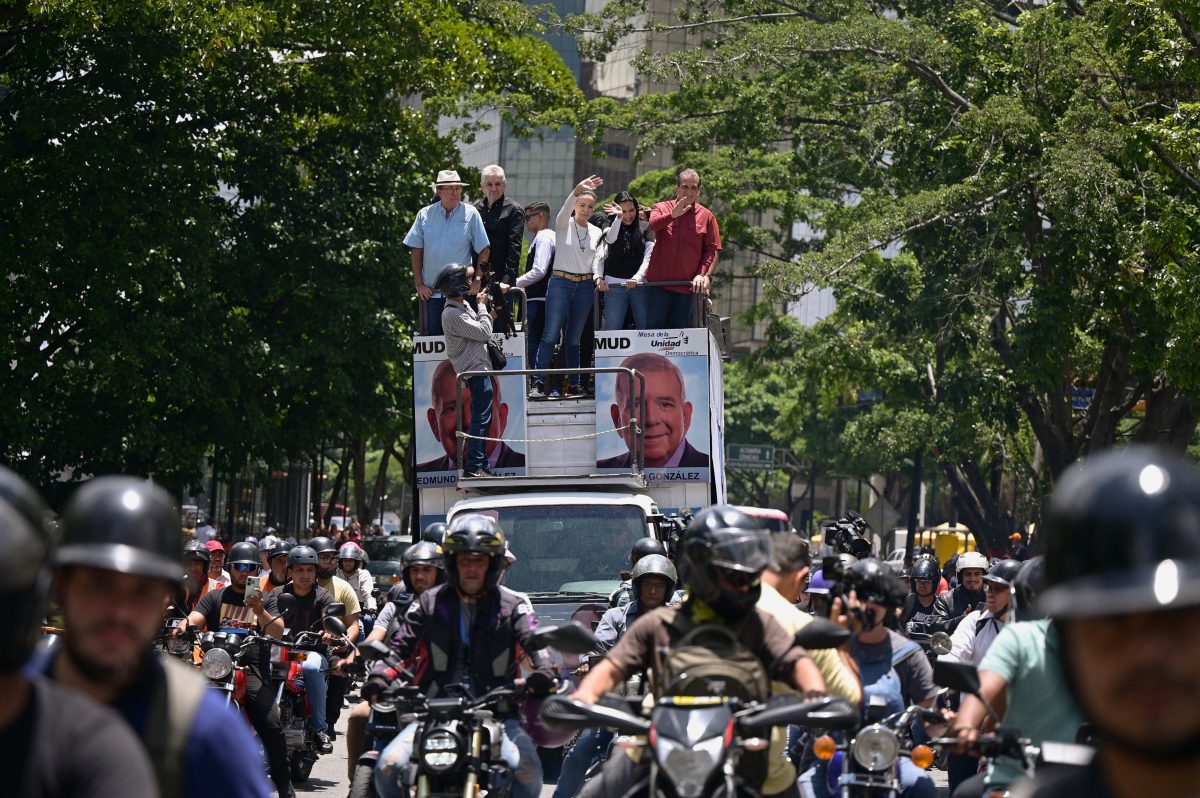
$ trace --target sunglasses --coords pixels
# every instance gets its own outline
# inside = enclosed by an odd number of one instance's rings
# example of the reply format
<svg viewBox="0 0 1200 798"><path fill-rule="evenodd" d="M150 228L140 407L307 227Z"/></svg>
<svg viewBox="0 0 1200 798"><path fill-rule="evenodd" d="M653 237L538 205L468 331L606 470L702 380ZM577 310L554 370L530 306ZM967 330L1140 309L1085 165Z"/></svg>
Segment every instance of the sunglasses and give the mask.
<svg viewBox="0 0 1200 798"><path fill-rule="evenodd" d="M246 563L235 563L230 566L233 570L246 573L258 570L260 566L256 564Z"/></svg>
<svg viewBox="0 0 1200 798"><path fill-rule="evenodd" d="M748 588L758 583L761 578L761 574L757 573L750 573L721 568L717 572L718 578L737 588Z"/></svg>

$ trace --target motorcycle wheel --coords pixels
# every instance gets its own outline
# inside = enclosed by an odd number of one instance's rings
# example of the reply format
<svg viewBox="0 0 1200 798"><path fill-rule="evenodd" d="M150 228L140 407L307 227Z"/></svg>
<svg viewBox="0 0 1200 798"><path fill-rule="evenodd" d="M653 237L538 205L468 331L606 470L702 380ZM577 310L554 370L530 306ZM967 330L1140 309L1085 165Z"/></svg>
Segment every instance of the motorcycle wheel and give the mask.
<svg viewBox="0 0 1200 798"><path fill-rule="evenodd" d="M369 764L359 764L355 770L351 784L348 798L378 798L378 794L375 788L373 777L373 766Z"/></svg>
<svg viewBox="0 0 1200 798"><path fill-rule="evenodd" d="M305 783L309 778L314 762L313 760L303 757L299 757L289 762L289 768L292 781L296 783Z"/></svg>

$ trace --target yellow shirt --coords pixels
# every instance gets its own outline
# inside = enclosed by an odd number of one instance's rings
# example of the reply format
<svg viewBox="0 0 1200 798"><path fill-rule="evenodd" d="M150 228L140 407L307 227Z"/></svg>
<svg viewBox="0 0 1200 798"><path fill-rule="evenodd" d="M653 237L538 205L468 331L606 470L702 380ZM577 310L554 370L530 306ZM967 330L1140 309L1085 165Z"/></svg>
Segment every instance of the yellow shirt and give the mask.
<svg viewBox="0 0 1200 798"><path fill-rule="evenodd" d="M355 590L348 582L336 575L327 580L318 580L318 585L333 594L335 602L339 602L345 605L347 619L352 617L357 618L361 612L361 607ZM350 621L346 620L347 626Z"/></svg>
<svg viewBox="0 0 1200 798"><path fill-rule="evenodd" d="M844 698L857 705L861 702L861 686L856 676L844 663L836 650L830 649L808 651L824 679L827 692L832 696ZM777 727L772 730L770 745L770 761L768 774L762 788L762 795L772 795L783 792L796 782L797 774L795 768L786 755L786 728ZM772 616L792 636L812 621L813 617L797 608L770 585L764 582L757 607ZM786 694L795 692L788 684L772 681L772 695Z"/></svg>

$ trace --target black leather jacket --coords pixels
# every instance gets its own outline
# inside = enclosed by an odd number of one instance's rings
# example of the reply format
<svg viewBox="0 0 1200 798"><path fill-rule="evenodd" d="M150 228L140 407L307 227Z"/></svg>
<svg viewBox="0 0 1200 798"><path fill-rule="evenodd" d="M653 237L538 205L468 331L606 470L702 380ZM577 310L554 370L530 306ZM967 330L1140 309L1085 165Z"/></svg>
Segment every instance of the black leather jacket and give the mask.
<svg viewBox="0 0 1200 798"><path fill-rule="evenodd" d="M971 609L978 609L984 606L986 598L985 591L968 591L961 585L955 589L942 593L935 602L935 616L933 620L936 630L952 634L963 617Z"/></svg>
<svg viewBox="0 0 1200 798"><path fill-rule="evenodd" d="M518 675L517 644L529 655L535 670L553 676L553 661L547 650L533 650L531 639L536 629L536 616L531 605L525 597L502 586L490 591L479 604L474 623L463 638L461 602L456 590L444 584L425 591L413 603L390 644L402 660L409 658L422 640L428 647L427 665L418 669L417 681L422 693L436 697L444 695L461 652L465 652L467 673L474 693L480 695L494 688L510 684Z"/></svg>

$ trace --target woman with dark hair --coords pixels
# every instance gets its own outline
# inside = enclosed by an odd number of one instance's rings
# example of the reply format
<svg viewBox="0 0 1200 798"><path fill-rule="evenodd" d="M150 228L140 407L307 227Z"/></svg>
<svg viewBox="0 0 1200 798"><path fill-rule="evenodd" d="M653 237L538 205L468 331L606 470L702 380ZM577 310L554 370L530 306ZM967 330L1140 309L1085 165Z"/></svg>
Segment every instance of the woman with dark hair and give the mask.
<svg viewBox="0 0 1200 798"><path fill-rule="evenodd" d="M614 218L606 231L595 257L593 272L597 290L605 294L603 330L619 330L624 328L627 309L632 305L635 328L644 330L647 325L646 291L637 287L643 282L654 244L654 234L647 222L641 219L640 207L635 197L627 191L622 191L603 211Z"/></svg>

